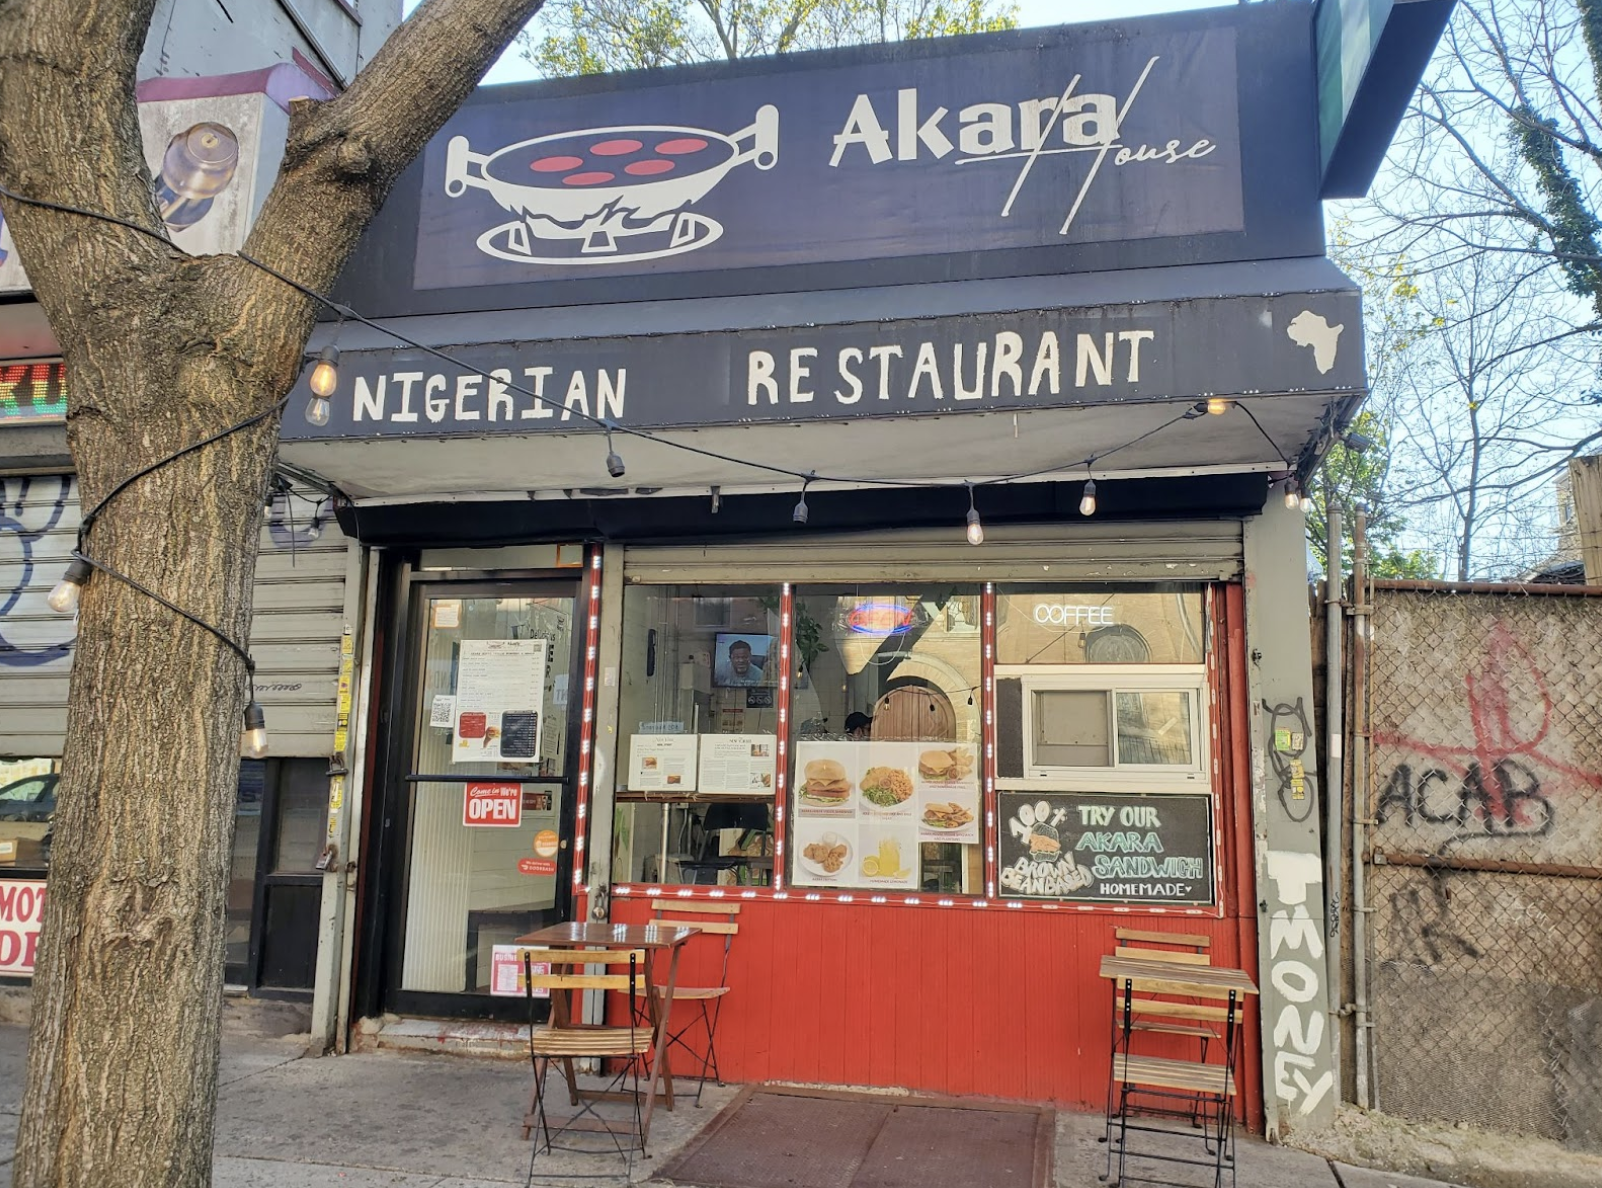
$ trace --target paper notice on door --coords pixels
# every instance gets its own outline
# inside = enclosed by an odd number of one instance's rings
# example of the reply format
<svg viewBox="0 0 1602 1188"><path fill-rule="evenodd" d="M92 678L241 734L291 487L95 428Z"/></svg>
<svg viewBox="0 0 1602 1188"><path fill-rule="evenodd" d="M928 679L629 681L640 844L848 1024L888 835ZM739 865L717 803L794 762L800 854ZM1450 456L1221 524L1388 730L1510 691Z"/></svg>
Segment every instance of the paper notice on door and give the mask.
<svg viewBox="0 0 1602 1188"><path fill-rule="evenodd" d="M628 787L632 791L655 792L693 792L697 786L697 750L698 736L693 734L635 734L630 737L630 775Z"/></svg>
<svg viewBox="0 0 1602 1188"><path fill-rule="evenodd" d="M494 762L533 765L539 761L545 673L548 640L541 638L521 640L463 640L459 646L452 763Z"/></svg>
<svg viewBox="0 0 1602 1188"><path fill-rule="evenodd" d="M492 947L492 971L490 993L495 996L525 996L527 981L526 973L530 971L536 975L548 975L551 967L545 963L531 963L526 967L520 956L521 951L518 945L498 945ZM532 996L536 998L549 998L550 990L544 987L535 987Z"/></svg>
<svg viewBox="0 0 1602 1188"><path fill-rule="evenodd" d="M452 728L454 721L456 701L454 697L447 695L436 695L432 700L430 712L429 726L439 728Z"/></svg>

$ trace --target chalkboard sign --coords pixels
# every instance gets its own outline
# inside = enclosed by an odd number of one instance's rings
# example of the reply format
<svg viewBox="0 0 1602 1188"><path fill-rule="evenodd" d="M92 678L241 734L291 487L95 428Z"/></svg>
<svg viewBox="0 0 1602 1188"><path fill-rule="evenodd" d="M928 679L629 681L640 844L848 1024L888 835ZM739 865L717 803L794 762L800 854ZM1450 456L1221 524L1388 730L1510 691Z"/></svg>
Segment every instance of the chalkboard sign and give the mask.
<svg viewBox="0 0 1602 1188"><path fill-rule="evenodd" d="M1210 794L1141 795L1045 792L1005 792L1000 795L1000 892L1004 897L1126 903L1206 905L1214 902L1213 836Z"/></svg>

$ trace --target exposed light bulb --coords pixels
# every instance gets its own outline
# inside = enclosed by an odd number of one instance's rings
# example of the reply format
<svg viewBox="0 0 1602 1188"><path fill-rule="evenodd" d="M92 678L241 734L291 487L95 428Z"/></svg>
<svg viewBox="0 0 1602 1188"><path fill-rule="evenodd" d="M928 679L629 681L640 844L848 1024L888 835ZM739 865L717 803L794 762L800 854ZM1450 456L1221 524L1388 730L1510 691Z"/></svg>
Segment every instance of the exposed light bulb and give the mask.
<svg viewBox="0 0 1602 1188"><path fill-rule="evenodd" d="M1230 410L1234 402L1230 399L1218 397L1211 397L1206 402L1206 412L1212 415L1222 415Z"/></svg>
<svg viewBox="0 0 1602 1188"><path fill-rule="evenodd" d="M92 568L86 561L75 557L69 564L62 578L53 588L47 596L46 600L51 609L58 613L69 614L76 612L82 587L92 573Z"/></svg>
<svg viewBox="0 0 1602 1188"><path fill-rule="evenodd" d="M1313 506L1313 502L1310 496L1303 492L1299 499L1299 506L1301 511L1305 513L1310 511Z"/></svg>
<svg viewBox="0 0 1602 1188"><path fill-rule="evenodd" d="M799 524L807 524L809 511L806 501L806 490L812 480L813 474L809 473L803 480L800 497L792 513L792 522Z"/></svg>
<svg viewBox="0 0 1602 1188"><path fill-rule="evenodd" d="M966 517L966 539L971 546L979 546L983 544L985 538L980 516L974 504L974 496L971 482L968 486L969 501L970 505Z"/></svg>
<svg viewBox="0 0 1602 1188"><path fill-rule="evenodd" d="M340 352L337 346L331 344L323 349L309 379L309 387L319 397L326 398L334 392L338 383L338 363ZM320 425L325 422L312 422Z"/></svg>
<svg viewBox="0 0 1602 1188"><path fill-rule="evenodd" d="M252 700L245 709L245 726L242 738L242 752L245 758L262 759L268 754L268 739L264 712L260 704Z"/></svg>
<svg viewBox="0 0 1602 1188"><path fill-rule="evenodd" d="M314 395L307 403L305 410L305 419L311 425L320 427L328 424L330 417L330 403L323 395Z"/></svg>
<svg viewBox="0 0 1602 1188"><path fill-rule="evenodd" d="M1293 480L1286 480L1284 499L1285 507L1289 510L1296 510L1300 504L1300 499L1296 485Z"/></svg>
<svg viewBox="0 0 1602 1188"><path fill-rule="evenodd" d="M608 451L606 459L606 467L609 474L613 479L622 478L625 474L625 465L621 457L613 447L610 423L606 425L606 436Z"/></svg>
<svg viewBox="0 0 1602 1188"><path fill-rule="evenodd" d="M1097 509L1096 485L1094 479L1087 479L1079 506L1080 514L1084 516L1094 515Z"/></svg>

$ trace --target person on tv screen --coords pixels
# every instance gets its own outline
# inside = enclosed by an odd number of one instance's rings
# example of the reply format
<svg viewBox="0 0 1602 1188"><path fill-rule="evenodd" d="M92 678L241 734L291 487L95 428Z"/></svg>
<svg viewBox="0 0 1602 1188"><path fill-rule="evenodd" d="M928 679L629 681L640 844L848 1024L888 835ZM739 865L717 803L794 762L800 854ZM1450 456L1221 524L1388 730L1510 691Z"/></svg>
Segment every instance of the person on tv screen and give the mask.
<svg viewBox="0 0 1602 1188"><path fill-rule="evenodd" d="M714 678L714 684L725 687L754 686L762 684L764 679L761 663L754 658L752 645L744 639L735 639L729 644L725 660L718 665Z"/></svg>

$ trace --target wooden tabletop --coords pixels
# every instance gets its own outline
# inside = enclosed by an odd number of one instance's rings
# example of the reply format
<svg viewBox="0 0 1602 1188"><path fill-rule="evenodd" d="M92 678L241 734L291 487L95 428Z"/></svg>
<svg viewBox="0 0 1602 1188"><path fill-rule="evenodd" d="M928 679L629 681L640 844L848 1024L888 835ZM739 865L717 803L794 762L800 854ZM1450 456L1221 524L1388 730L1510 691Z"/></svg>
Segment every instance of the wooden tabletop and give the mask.
<svg viewBox="0 0 1602 1188"><path fill-rule="evenodd" d="M589 947L617 950L640 949L669 949L681 944L699 934L700 929L692 925L675 925L668 927L658 925L612 924L597 922L569 922L551 926L516 938L514 943L525 945Z"/></svg>
<svg viewBox="0 0 1602 1188"><path fill-rule="evenodd" d="M1245 995L1259 994L1258 988L1242 970L1226 967L1181 964L1167 961L1105 955L1101 958L1100 977L1113 980L1127 979L1181 983L1228 992L1232 990Z"/></svg>

